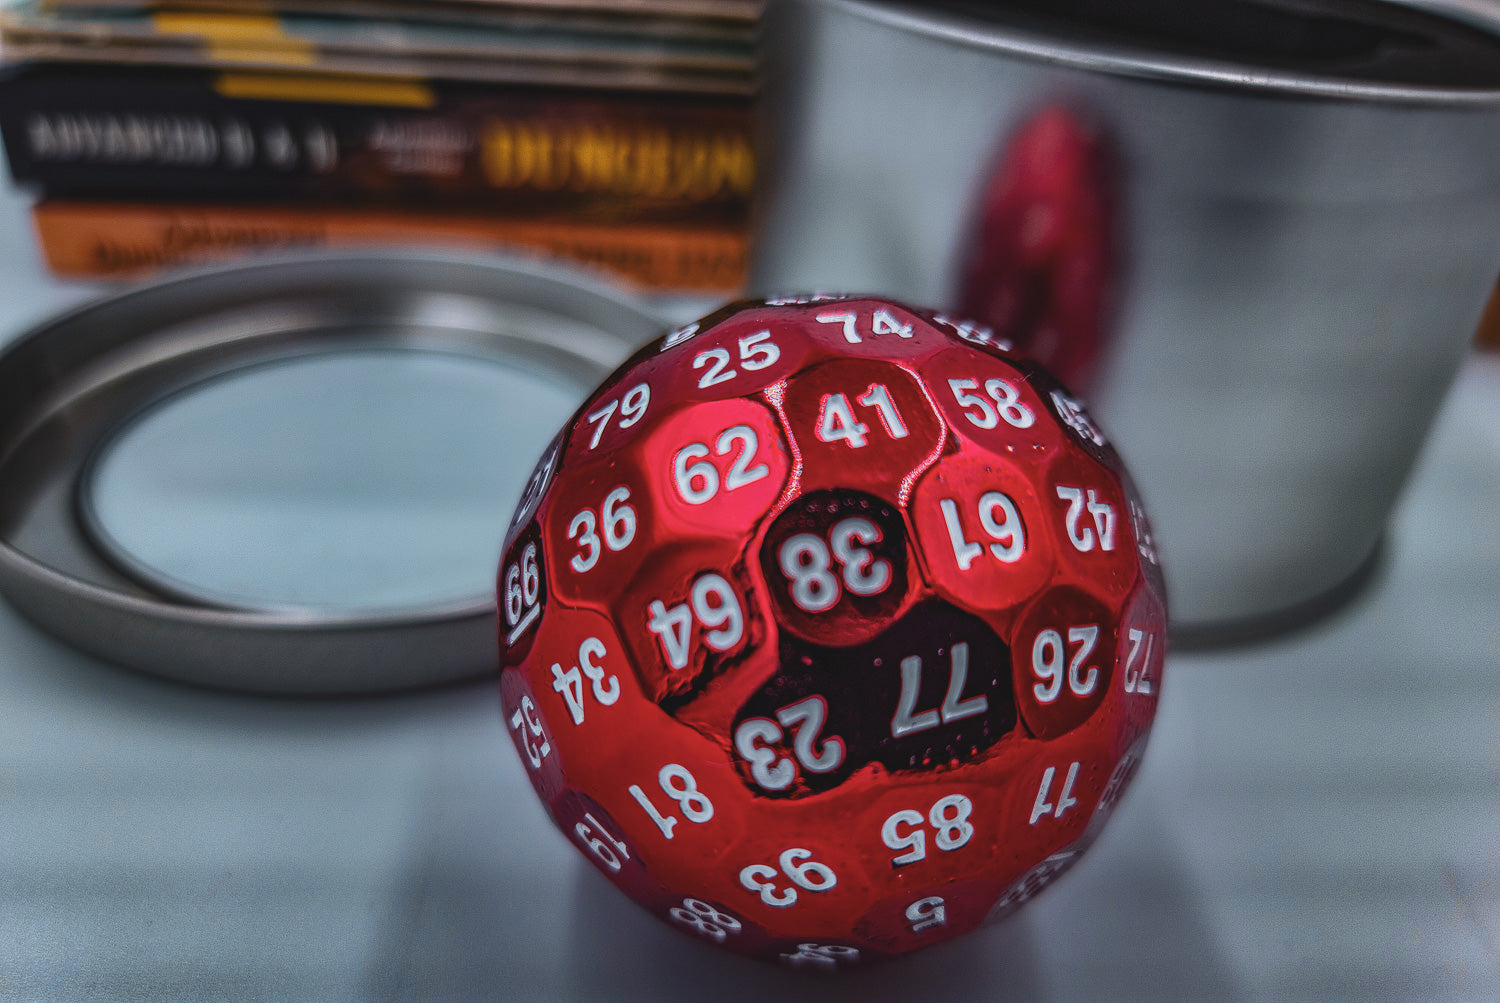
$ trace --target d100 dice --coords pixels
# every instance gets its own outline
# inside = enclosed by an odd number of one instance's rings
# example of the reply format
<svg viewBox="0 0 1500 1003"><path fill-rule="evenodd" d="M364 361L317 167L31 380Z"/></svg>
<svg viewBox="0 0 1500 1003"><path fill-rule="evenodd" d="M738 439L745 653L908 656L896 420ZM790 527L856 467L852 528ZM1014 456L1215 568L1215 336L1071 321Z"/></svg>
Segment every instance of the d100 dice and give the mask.
<svg viewBox="0 0 1500 1003"><path fill-rule="evenodd" d="M641 350L592 395L544 455L512 521L499 574L502 711L527 773L562 833L610 880L657 917L696 940L804 970L835 971L916 950L1010 913L1068 867L1096 836L1136 773L1161 690L1167 631L1161 572L1145 514L1113 448L1077 397L982 326L878 300L819 296L732 305Z"/></svg>

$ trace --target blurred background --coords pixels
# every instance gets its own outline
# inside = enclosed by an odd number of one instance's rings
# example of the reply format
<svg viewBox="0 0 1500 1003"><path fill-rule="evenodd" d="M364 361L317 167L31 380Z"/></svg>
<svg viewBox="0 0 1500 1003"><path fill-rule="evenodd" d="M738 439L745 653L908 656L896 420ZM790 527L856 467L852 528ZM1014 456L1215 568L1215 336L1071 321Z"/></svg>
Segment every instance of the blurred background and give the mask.
<svg viewBox="0 0 1500 1003"><path fill-rule="evenodd" d="M757 3L744 0L683 4L543 4L459 2L85 3L10 3L2 33L7 75L1 127L13 181L36 200L31 213L38 245L50 271L60 277L126 279L169 268L278 249L390 244L517 250L598 268L634 288L726 294L742 288L754 161L750 116Z"/></svg>
<svg viewBox="0 0 1500 1003"><path fill-rule="evenodd" d="M318 700L226 693L163 680L82 653L0 604L0 999L678 998L710 991L723 998L1392 999L1500 999L1500 124L1500 4L1485 0L1173 0L895 4L804 0L9 0L0 5L0 128L10 180L0 197L0 348L67 307L193 268L286 254L418 249L554 267L668 328L743 294L855 288L964 312L1044 359L1090 399L1139 481L1159 530L1179 632L1149 756L1109 830L1072 874L1005 924L878 970L827 983L721 955L638 913L553 832L508 746L488 682ZM473 493L519 492L532 459L587 387L523 367L506 378L546 389L483 416L437 384L476 447L514 437L503 468ZM128 515L157 512L157 536L205 540L141 487ZM171 468L198 418L186 412L152 455ZM321 403L303 381L284 449Z"/></svg>

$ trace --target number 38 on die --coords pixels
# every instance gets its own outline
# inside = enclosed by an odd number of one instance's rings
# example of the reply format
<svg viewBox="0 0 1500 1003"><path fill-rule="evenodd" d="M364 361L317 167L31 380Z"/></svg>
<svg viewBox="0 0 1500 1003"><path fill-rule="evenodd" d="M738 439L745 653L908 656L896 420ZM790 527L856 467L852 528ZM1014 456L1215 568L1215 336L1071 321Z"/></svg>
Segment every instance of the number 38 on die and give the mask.
<svg viewBox="0 0 1500 1003"><path fill-rule="evenodd" d="M1068 389L979 325L880 299L816 296L737 303L645 346L586 401L538 463L506 542L498 579L504 720L525 771L561 833L608 880L686 937L802 970L840 970L915 950L1001 919L1064 872L1099 832L1138 769L1161 690L1167 631L1163 579L1143 506L1105 432Z"/></svg>

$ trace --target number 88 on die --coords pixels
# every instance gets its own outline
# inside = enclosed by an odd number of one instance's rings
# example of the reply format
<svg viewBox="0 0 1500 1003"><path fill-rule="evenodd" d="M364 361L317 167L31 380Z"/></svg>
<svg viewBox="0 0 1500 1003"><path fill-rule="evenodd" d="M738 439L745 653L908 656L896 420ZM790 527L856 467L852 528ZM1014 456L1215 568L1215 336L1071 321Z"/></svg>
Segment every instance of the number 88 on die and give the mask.
<svg viewBox="0 0 1500 1003"><path fill-rule="evenodd" d="M644 347L590 397L542 456L511 523L499 573L502 711L525 770L558 828L598 870L659 919L704 942L801 969L839 970L934 944L1004 916L1062 874L1098 833L1139 764L1160 692L1166 637L1164 586L1149 526L1118 455L1082 404L1046 372L979 326L883 300L819 296L737 303Z"/></svg>

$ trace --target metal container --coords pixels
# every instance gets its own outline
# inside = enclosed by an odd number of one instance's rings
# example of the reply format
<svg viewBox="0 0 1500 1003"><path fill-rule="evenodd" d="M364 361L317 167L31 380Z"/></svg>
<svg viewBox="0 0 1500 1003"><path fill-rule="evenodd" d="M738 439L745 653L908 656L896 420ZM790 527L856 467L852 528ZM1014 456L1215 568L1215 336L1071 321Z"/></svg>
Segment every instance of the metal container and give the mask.
<svg viewBox="0 0 1500 1003"><path fill-rule="evenodd" d="M1113 152L1117 246L1114 307L1088 398L1137 479L1159 536L1178 639L1213 640L1282 628L1326 609L1372 564L1396 497L1466 349L1500 266L1500 42L1474 29L1405 8L1366 0L1268 0L1231 4L1056 2L888 4L837 0L772 0L765 18L765 188L751 273L755 292L837 289L878 292L933 306L956 306L982 199L1011 136L1042 108L1067 107L1107 137Z"/></svg>
<svg viewBox="0 0 1500 1003"><path fill-rule="evenodd" d="M477 577L426 595L370 596L363 564L346 576L354 593L328 600L221 587L216 576L184 578L180 565L222 571L226 558L211 552L228 533L150 510L139 494L174 512L177 500L215 491L239 515L260 505L276 518L267 549L308 551L314 572L329 559L317 534L297 525L285 488L309 469L276 445L296 446L335 418L353 430L356 456L328 455L305 466L341 465L349 482L312 481L331 520L358 520L383 461L379 430L406 373L504 366L524 388L547 379L563 416L636 347L666 327L657 318L571 271L499 258L390 252L294 256L199 272L127 291L69 312L19 337L0 354L0 592L28 617L86 652L151 673L210 686L261 692L311 694L374 692L450 681L498 670L498 649L493 577L512 504L558 421L509 400L487 401L481 379L476 408L454 408L463 448L418 431L409 445L426 463L405 477L370 552L404 531L405 516L443 522L453 517L432 474L457 465L499 462L498 478L472 493L482 531L458 541ZM296 411L253 426L231 423L221 440L202 427L202 408L169 428L154 423L178 405L204 399L249 401L279 372L301 381L296 394L284 398ZM360 395L352 420L327 404L341 389L325 378L367 364L377 369L375 392ZM140 455L143 428L167 451L165 464L129 482L126 460ZM189 441L227 483L206 483L188 477ZM189 543L165 556L129 545L142 539ZM120 490L137 494L121 518ZM511 491L511 500L487 490L496 482ZM242 551L244 540L221 541Z"/></svg>

